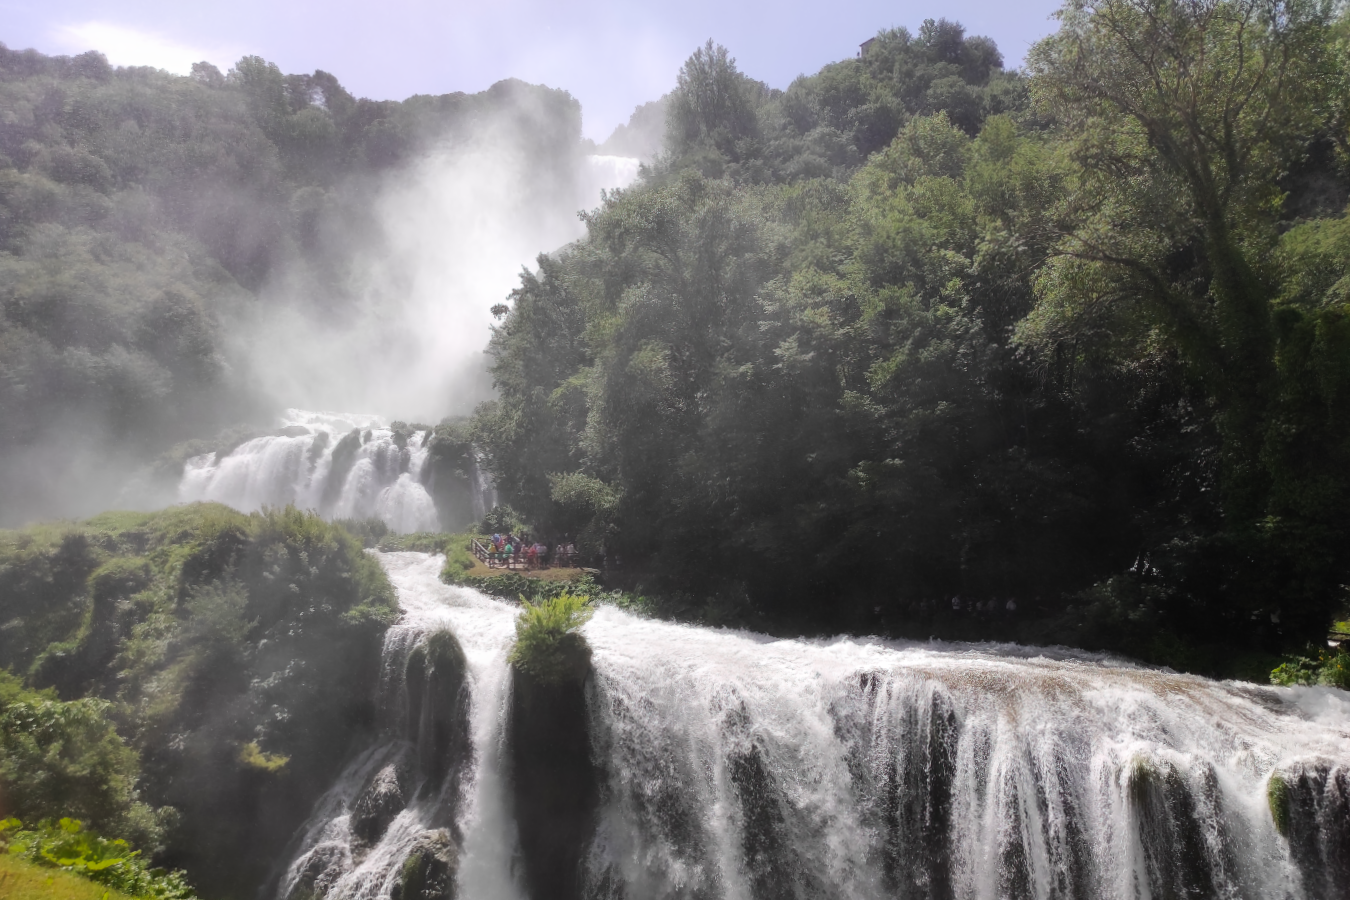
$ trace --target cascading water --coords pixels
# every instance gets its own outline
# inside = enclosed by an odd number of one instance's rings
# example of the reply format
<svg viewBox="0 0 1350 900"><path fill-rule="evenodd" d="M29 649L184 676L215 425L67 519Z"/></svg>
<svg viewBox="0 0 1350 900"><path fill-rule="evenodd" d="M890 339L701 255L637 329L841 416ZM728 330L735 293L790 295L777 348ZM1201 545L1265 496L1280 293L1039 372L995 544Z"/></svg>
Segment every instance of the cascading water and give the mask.
<svg viewBox="0 0 1350 900"><path fill-rule="evenodd" d="M406 862L420 852L444 869L444 879L458 885L458 896L494 900L519 900L523 895L511 869L516 847L502 764L509 682L506 656L514 631L516 608L468 589L445 586L438 579L442 558L415 553L390 553L379 555L398 591L403 616L385 637L380 695L384 738L354 761L319 803L300 837L294 858L280 881L278 898L321 896L338 900L388 899L403 875ZM458 673L433 675L437 634L446 630L453 632L464 655Z"/></svg>
<svg viewBox="0 0 1350 900"><path fill-rule="evenodd" d="M587 157L586 177L590 183L587 187L589 197L597 198L602 190L609 190L626 188L637 179L641 165L641 160L631 157L595 154Z"/></svg>
<svg viewBox="0 0 1350 900"><path fill-rule="evenodd" d="M440 531L437 509L423 482L423 467L428 457L427 432L421 430L409 436L394 433L383 421L371 416L308 412L292 409L283 414L280 434L252 439L224 454L210 453L188 459L178 490L179 501L215 500L249 513L266 505L280 506L290 504L319 511L332 518L379 518L395 532Z"/></svg>
<svg viewBox="0 0 1350 900"><path fill-rule="evenodd" d="M1305 769L1328 775L1343 818L1350 772L1350 700L1333 689L1267 689L1159 672L1085 655L1023 648L893 644L874 640L788 641L653 622L604 608L585 630L594 652L593 741L610 778L590 869L593 894L618 897L837 898L1274 898L1347 896L1350 822L1333 823L1312 841L1339 845L1302 865L1272 816L1271 776L1280 785ZM1330 892L1310 884L1339 864Z"/></svg>
<svg viewBox="0 0 1350 900"><path fill-rule="evenodd" d="M1089 654L1012 646L916 644L865 639L793 640L652 621L604 606L583 629L593 653L586 700L592 757L603 781L588 850L580 861L587 898L756 898L962 898L996 900L1095 898L1274 898L1330 900L1350 895L1350 698L1332 688L1271 689L1160 672ZM405 617L386 639L384 696L389 738L358 760L318 807L281 886L280 897L395 898L409 859L437 833L458 849L455 882L436 896L478 900L524 897L506 747L513 607L436 581L440 558L390 553L382 557L399 591ZM457 635L468 661L462 701L434 700L410 654L446 626ZM415 797L379 832L368 824L384 785L414 783L399 796ZM465 739L429 739L427 722L461 714Z"/></svg>

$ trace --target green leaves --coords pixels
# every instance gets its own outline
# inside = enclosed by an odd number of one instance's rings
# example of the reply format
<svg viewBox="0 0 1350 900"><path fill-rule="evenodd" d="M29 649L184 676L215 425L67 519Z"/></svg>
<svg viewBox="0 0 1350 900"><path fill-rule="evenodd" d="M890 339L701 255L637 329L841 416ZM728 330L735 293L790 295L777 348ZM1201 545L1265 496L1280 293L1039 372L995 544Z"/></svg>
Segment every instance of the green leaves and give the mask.
<svg viewBox="0 0 1350 900"><path fill-rule="evenodd" d="M516 623L516 640L509 654L510 663L545 684L555 684L570 678L583 677L590 658L590 651L583 638L577 632L595 612L588 596L566 592L534 603L523 601L523 609Z"/></svg>
<svg viewBox="0 0 1350 900"><path fill-rule="evenodd" d="M43 865L75 873L141 900L196 900L196 895L181 871L168 872L150 867L126 841L102 837L75 819L64 817L55 823L43 822L31 829L24 829L18 818L0 819L0 848Z"/></svg>
<svg viewBox="0 0 1350 900"><path fill-rule="evenodd" d="M133 812L139 765L137 753L120 738L110 717L112 705L101 700L81 699L68 702L52 700L17 700L0 712L0 784L5 792L7 808L30 821L63 812L109 830L121 829Z"/></svg>

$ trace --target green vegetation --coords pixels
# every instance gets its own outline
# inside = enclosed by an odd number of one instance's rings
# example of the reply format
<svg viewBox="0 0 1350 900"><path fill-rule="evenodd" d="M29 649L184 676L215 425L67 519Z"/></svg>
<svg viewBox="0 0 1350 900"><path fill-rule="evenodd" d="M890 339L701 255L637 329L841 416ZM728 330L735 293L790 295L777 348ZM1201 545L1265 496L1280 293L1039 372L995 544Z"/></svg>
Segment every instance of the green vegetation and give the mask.
<svg viewBox="0 0 1350 900"><path fill-rule="evenodd" d="M1282 773L1275 771L1270 775L1267 785L1267 802L1274 826L1279 834L1288 837L1290 810L1290 793L1288 784Z"/></svg>
<svg viewBox="0 0 1350 900"><path fill-rule="evenodd" d="M40 866L10 854L0 854L0 895L10 900L134 900L123 893L68 872Z"/></svg>
<svg viewBox="0 0 1350 900"><path fill-rule="evenodd" d="M375 723L372 699L383 630L396 617L395 595L380 566L347 531L289 507L245 515L215 504L196 504L153 513L107 513L89 520L0 532L0 663L23 676L0 674L0 788L9 809L27 822L75 819L112 839L125 840L156 861L184 868L214 896L250 896L309 807Z"/></svg>
<svg viewBox="0 0 1350 900"><path fill-rule="evenodd" d="M0 842L7 854L77 875L138 900L196 900L196 895L181 873L154 869L123 840L108 840L84 828L79 821L65 817L55 824L46 823L33 830L25 830L17 818L0 820Z"/></svg>
<svg viewBox="0 0 1350 900"><path fill-rule="evenodd" d="M589 595L580 593L562 592L534 603L524 601L524 607L516 622L516 639L509 656L512 665L531 676L537 684L548 685L584 677L590 662L590 650L579 630L594 612Z"/></svg>
<svg viewBox="0 0 1350 900"><path fill-rule="evenodd" d="M633 188L615 193L587 217L588 236L522 276L489 346L499 398L479 409L471 426L505 501L542 532L570 535L612 582L706 619L791 631L840 629L1053 642L1114 650L1196 671L1247 674L1324 635L1350 584L1350 308L1345 290L1350 157L1343 121L1347 24L1316 3L1165 4L1144 0L1074 3L1061 11L1062 29L1032 50L1027 72L1005 72L995 45L945 20L880 34L865 53L774 91L741 73L725 50L710 43L689 58L670 97L666 152Z"/></svg>
<svg viewBox="0 0 1350 900"><path fill-rule="evenodd" d="M1309 647L1306 655L1291 655L1270 673L1271 684L1282 685L1324 685L1350 690L1350 654L1341 649L1334 650L1324 647Z"/></svg>

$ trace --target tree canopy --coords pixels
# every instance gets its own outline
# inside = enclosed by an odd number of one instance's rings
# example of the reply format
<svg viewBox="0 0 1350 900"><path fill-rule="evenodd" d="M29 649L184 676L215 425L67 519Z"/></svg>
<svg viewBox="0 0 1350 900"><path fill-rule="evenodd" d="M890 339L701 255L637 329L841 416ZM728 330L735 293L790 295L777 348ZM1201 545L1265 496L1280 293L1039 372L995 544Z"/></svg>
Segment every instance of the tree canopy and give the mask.
<svg viewBox="0 0 1350 900"><path fill-rule="evenodd" d="M775 92L739 72L728 51L710 43L691 55L670 98L666 152L638 184L587 215L588 237L524 276L490 345L499 398L479 411L473 426L508 502L529 519L577 539L645 589L708 597L702 614L749 609L763 621L903 631L935 628L954 596L987 609L1018 597L1017 622L946 622L949 633L996 633L1104 646L1174 662L1179 644L1268 652L1316 638L1347 598L1345 373L1350 372L1340 244L1346 193L1343 23L1325 4L1235 0L1072 2L1061 10L1059 31L1033 48L1026 72L1006 72L995 44L945 20L879 34L864 52Z"/></svg>

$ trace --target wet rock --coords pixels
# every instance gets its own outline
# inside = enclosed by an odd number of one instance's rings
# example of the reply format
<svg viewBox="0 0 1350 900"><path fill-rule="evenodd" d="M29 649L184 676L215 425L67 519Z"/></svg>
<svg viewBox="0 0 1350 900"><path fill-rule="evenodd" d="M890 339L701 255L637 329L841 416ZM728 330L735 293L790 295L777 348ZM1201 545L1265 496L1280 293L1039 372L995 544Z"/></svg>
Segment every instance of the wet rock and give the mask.
<svg viewBox="0 0 1350 900"><path fill-rule="evenodd" d="M578 648L579 663L567 678L547 682L513 667L510 744L514 778L514 800L526 878L532 900L577 900L582 894L582 863L595 831L598 810L600 774L591 759L585 686L589 665L589 650Z"/></svg>
<svg viewBox="0 0 1350 900"><path fill-rule="evenodd" d="M446 778L457 779L472 748L468 735L468 692L465 680L466 664L462 648L450 630L431 633L409 656L405 673L409 704L409 739L416 746L419 768L427 780L427 788L454 795L455 784L445 783Z"/></svg>
<svg viewBox="0 0 1350 900"><path fill-rule="evenodd" d="M454 900L456 894L455 885L459 861L458 850L447 829L438 829L424 832L416 838L401 868L399 880L391 891L391 900Z"/></svg>
<svg viewBox="0 0 1350 900"><path fill-rule="evenodd" d="M1313 899L1350 897L1350 769L1329 760L1306 760L1285 767L1272 774L1267 791L1274 825L1288 841L1290 853L1302 874L1306 893Z"/></svg>
<svg viewBox="0 0 1350 900"><path fill-rule="evenodd" d="M286 900L310 900L324 896L336 881L351 868L350 856L345 845L333 843L324 843L316 846L304 857L295 881L286 895Z"/></svg>
<svg viewBox="0 0 1350 900"><path fill-rule="evenodd" d="M407 763L400 759L382 768L374 775L353 806L351 816L351 830L358 838L369 843L376 843L397 815L406 807L410 776Z"/></svg>

